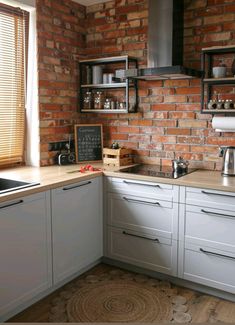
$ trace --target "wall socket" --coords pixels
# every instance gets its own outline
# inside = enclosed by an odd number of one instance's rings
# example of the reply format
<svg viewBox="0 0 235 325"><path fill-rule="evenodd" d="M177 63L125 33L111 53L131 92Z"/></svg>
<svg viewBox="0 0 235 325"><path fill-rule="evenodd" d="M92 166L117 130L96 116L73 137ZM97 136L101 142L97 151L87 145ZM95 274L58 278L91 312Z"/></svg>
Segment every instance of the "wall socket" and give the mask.
<svg viewBox="0 0 235 325"><path fill-rule="evenodd" d="M59 142L55 142L49 143L49 151L66 151L68 150L66 145L68 145L69 143L69 141L61 141ZM73 151L74 151L74 140L71 140L70 142L70 150Z"/></svg>

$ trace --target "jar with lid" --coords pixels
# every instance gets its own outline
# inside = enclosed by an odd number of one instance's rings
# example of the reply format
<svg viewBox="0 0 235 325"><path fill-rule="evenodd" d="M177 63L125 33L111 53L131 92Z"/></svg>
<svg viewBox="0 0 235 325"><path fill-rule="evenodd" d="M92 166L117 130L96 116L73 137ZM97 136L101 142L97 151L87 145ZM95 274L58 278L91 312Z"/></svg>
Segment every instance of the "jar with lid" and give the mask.
<svg viewBox="0 0 235 325"><path fill-rule="evenodd" d="M219 100L217 105L217 109L220 110L225 108L224 105L224 100Z"/></svg>
<svg viewBox="0 0 235 325"><path fill-rule="evenodd" d="M97 109L103 109L104 107L104 96L103 92L97 91L94 96L94 108Z"/></svg>
<svg viewBox="0 0 235 325"><path fill-rule="evenodd" d="M207 107L209 110L214 109L218 108L217 107L217 102L216 101L211 99L208 104Z"/></svg>
<svg viewBox="0 0 235 325"><path fill-rule="evenodd" d="M104 105L104 109L109 110L107 109L111 109L111 99L110 98L106 98Z"/></svg>
<svg viewBox="0 0 235 325"><path fill-rule="evenodd" d="M234 109L234 104L232 100L226 100L224 104L224 108L227 109Z"/></svg>
<svg viewBox="0 0 235 325"><path fill-rule="evenodd" d="M92 93L88 91L87 93L86 91L86 93L83 100L83 108L86 109L92 109Z"/></svg>

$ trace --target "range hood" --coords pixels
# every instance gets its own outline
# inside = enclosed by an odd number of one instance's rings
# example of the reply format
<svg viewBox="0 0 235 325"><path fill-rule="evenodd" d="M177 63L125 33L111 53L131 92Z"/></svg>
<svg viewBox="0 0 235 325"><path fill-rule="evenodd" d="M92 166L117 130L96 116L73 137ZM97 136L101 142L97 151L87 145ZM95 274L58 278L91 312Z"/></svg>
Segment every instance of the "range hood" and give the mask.
<svg viewBox="0 0 235 325"><path fill-rule="evenodd" d="M148 67L141 69L132 69L126 70L125 75L127 77L136 78L146 80L180 79L201 78L204 72L189 68L183 67L183 45L184 23L184 0L149 0L148 37Z"/></svg>

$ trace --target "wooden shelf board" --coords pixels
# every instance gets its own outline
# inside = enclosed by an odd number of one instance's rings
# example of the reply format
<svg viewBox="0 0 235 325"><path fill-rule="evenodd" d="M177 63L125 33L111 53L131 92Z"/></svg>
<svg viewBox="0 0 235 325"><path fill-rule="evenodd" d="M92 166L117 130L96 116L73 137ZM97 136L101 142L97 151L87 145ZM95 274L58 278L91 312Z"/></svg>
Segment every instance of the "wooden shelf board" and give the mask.
<svg viewBox="0 0 235 325"><path fill-rule="evenodd" d="M215 83L226 82L232 82L230 83L234 82L235 84L235 77L229 77L225 78L207 78L203 79L203 82L208 83L213 83L217 82Z"/></svg>
<svg viewBox="0 0 235 325"><path fill-rule="evenodd" d="M235 109L231 110L225 109L220 110L216 109L207 110L209 109L204 109L203 112L214 114L217 113L225 113L223 114L230 113L234 113L235 115Z"/></svg>

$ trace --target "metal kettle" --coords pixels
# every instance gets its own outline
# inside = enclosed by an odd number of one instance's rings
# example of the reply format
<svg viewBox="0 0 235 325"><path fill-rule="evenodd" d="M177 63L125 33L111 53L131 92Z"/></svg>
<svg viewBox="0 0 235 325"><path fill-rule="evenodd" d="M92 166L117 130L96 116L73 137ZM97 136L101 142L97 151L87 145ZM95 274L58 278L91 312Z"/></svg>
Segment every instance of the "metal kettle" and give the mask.
<svg viewBox="0 0 235 325"><path fill-rule="evenodd" d="M235 147L233 146L230 146L226 147L221 147L220 150L220 157L223 157L223 164L222 171L222 175L227 176L235 176Z"/></svg>

